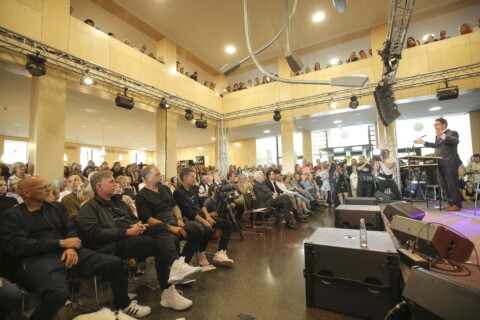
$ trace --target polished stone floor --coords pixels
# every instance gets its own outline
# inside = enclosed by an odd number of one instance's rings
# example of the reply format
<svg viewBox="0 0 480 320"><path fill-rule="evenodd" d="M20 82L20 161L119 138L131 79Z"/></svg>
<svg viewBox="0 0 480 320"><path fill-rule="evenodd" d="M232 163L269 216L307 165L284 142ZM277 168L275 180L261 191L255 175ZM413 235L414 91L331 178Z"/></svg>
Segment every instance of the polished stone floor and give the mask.
<svg viewBox="0 0 480 320"><path fill-rule="evenodd" d="M219 268L204 273L200 279L193 285L180 288L185 296L194 302L193 307L188 310L180 312L164 308L159 305L161 291L155 292L143 286L130 285L130 292L136 294L139 302L152 307L152 314L144 319L152 319L173 320L177 319L196 320L235 320L239 314L248 314L259 320L290 319L355 319L348 316L316 308L307 308L305 300L305 282L303 277L304 259L303 242L319 227L334 227L334 209L330 208L311 217L309 224L299 224L299 230L286 229L282 226L276 226L275 230L267 230L265 235L246 233L243 241L232 239L229 245L228 255L236 261L233 269ZM82 280L80 298L87 303L91 303L93 280ZM110 292L106 283L100 283L99 288L101 304L108 305ZM72 306L67 306L58 314L58 319L70 319L79 314ZM149 264L146 277L153 278L153 265ZM211 252L216 251L218 243L214 242L208 247ZM239 238L235 233L232 237Z"/></svg>

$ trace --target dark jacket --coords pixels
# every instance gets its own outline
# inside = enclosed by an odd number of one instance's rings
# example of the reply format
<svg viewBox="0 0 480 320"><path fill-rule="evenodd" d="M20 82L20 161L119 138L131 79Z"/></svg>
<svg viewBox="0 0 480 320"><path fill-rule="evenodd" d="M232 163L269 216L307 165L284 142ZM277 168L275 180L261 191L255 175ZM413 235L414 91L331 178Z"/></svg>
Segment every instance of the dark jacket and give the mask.
<svg viewBox="0 0 480 320"><path fill-rule="evenodd" d="M22 260L29 257L37 256L58 251L60 253L62 249L59 243L59 239L32 239L27 237L31 226L29 214L31 215L24 203L6 210L0 214L0 249L2 252L2 272L7 277L13 280L13 272ZM66 212L66 208L60 203L52 203L44 202L42 209L43 216L53 229L65 239L79 236L78 231ZM8 267L4 266L8 263Z"/></svg>
<svg viewBox="0 0 480 320"><path fill-rule="evenodd" d="M105 204L108 202L96 195L79 209L77 219L77 223L80 229L82 237L85 247L97 251L104 253L111 254L115 253L116 241L128 237L126 236L127 228L117 228L111 212ZM133 221L137 222L138 220L132 212L127 204L120 200L112 198L116 205L120 207L127 212L129 216Z"/></svg>
<svg viewBox="0 0 480 320"><path fill-rule="evenodd" d="M269 189L272 193L275 192L277 192L277 194L283 194L283 192L278 186L274 180L273 183L268 179L266 179L264 183Z"/></svg>
<svg viewBox="0 0 480 320"><path fill-rule="evenodd" d="M448 129L444 131L445 136L446 136L445 140L441 139L440 137L436 137L435 143L426 142L423 144L427 147L435 148L434 156L443 157L438 162L439 166L448 166L457 168L460 164L458 154L457 147L459 143L459 136L458 132Z"/></svg>
<svg viewBox="0 0 480 320"><path fill-rule="evenodd" d="M253 190L255 195L256 201L256 206L259 208L270 208L271 206L272 197L272 193L265 183L259 183L258 181L254 181L254 183Z"/></svg>

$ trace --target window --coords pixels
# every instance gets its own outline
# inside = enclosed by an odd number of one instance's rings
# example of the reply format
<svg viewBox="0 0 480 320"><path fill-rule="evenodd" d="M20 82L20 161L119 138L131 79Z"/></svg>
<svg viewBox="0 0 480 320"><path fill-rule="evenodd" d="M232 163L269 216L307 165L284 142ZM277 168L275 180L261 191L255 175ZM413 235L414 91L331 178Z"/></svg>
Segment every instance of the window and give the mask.
<svg viewBox="0 0 480 320"><path fill-rule="evenodd" d="M11 164L15 162L21 162L25 164L28 162L28 142L23 141L5 140L4 143L4 154L2 157L3 162Z"/></svg>
<svg viewBox="0 0 480 320"><path fill-rule="evenodd" d="M146 158L146 153L142 151L132 150L131 153L131 158L133 162L133 163L137 163L137 164L141 162L142 163L146 164L147 163Z"/></svg>
<svg viewBox="0 0 480 320"><path fill-rule="evenodd" d="M99 166L103 160L101 154L101 149L92 148L86 147L81 147L80 164L81 162L82 168L83 168L87 166L88 165L88 161L92 160L94 161L96 166Z"/></svg>

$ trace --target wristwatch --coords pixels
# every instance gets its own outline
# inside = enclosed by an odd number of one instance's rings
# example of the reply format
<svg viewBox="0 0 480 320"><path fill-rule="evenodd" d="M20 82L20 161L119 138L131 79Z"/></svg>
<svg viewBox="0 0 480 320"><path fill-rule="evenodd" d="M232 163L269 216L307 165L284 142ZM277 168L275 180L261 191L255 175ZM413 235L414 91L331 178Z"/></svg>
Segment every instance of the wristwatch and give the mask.
<svg viewBox="0 0 480 320"><path fill-rule="evenodd" d="M62 249L63 245L63 240L61 239L60 238L59 243L59 244Z"/></svg>

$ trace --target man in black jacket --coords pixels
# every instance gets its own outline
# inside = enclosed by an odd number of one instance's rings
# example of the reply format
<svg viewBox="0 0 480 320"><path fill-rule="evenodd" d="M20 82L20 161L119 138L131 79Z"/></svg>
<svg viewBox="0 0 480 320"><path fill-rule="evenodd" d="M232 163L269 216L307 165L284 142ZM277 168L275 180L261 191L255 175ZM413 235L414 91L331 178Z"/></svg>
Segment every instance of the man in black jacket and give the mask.
<svg viewBox="0 0 480 320"><path fill-rule="evenodd" d="M434 156L443 157L438 161L440 178L440 183L444 197L447 199L448 203L446 209L449 211L461 211L462 205L460 193L458 170L459 165L461 164L457 149L459 142L459 136L458 132L448 129L447 130L448 122L443 118L435 119L434 126L436 132L435 143L425 142L421 139L413 141L418 144L424 144L425 147L435 148Z"/></svg>
<svg viewBox="0 0 480 320"><path fill-rule="evenodd" d="M265 183L265 177L262 171L256 171L254 174L254 184L253 189L257 203L257 207L262 208L269 208L273 207L279 209L282 213L286 222L286 226L292 229L298 229L292 222L289 207L290 209L290 200L288 196L284 195L280 195L271 191Z"/></svg>
<svg viewBox="0 0 480 320"><path fill-rule="evenodd" d="M166 224L160 223L150 225L142 224L134 215L127 204L114 194L116 184L111 171L98 171L91 176L90 181L96 195L79 209L77 221L85 241L85 246L95 250L125 259L144 259L151 256L155 257L155 267L160 285L163 290L160 303L164 307L180 310L188 309L193 302L180 295L174 285L197 279L202 274L202 269L189 266L182 257L179 258L174 241Z"/></svg>
<svg viewBox="0 0 480 320"><path fill-rule="evenodd" d="M83 248L77 232L63 205L59 203L51 203L47 202L51 188L45 179L33 176L24 178L17 186L24 203L16 207L8 209L0 215L0 242L2 253L12 262L16 264L10 275L29 291L37 292L42 300L30 318L31 320L42 319L52 319L55 315L64 305L69 295L65 280L69 278L90 277L96 275L103 275L109 281L112 291L115 308L121 310L127 314L138 317L147 316L151 311L150 307L140 306L134 301L130 301L127 292L127 279L123 269L123 261L117 257L102 254Z"/></svg>

